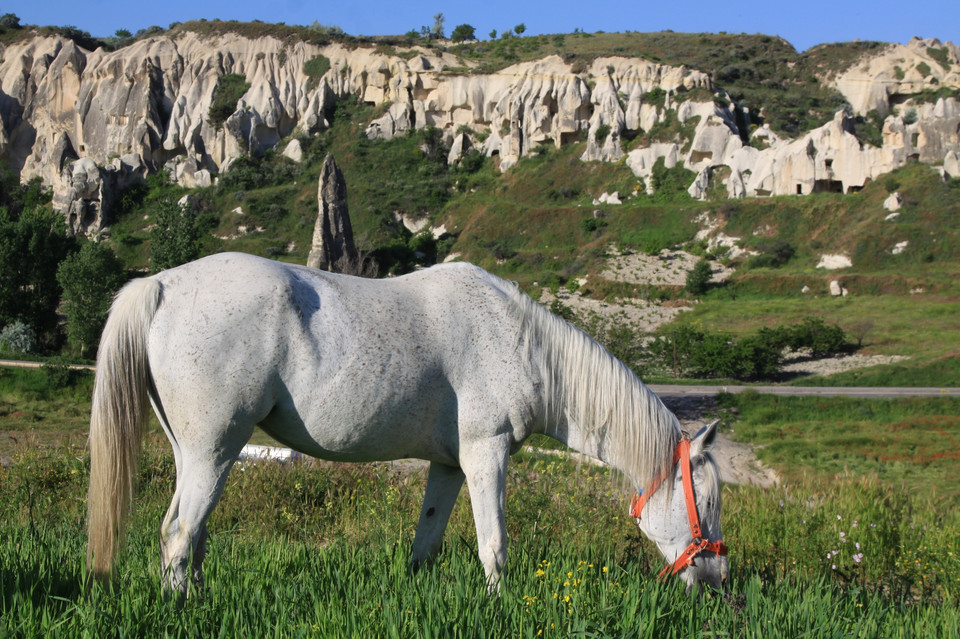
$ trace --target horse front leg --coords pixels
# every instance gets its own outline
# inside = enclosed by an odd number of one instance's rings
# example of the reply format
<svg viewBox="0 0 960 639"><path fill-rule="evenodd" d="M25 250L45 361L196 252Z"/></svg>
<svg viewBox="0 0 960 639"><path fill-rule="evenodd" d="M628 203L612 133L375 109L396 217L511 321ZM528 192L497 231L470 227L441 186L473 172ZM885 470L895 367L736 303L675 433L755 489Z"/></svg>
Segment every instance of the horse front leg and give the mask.
<svg viewBox="0 0 960 639"><path fill-rule="evenodd" d="M462 469L431 461L424 498L413 546L410 567L413 572L428 564L436 555L440 548L446 526L465 478Z"/></svg>
<svg viewBox="0 0 960 639"><path fill-rule="evenodd" d="M506 469L509 458L510 443L509 436L502 435L461 447L461 463L467 480L474 517L478 543L478 554L485 571L488 594L501 593L501 575L506 563L508 543L505 524Z"/></svg>

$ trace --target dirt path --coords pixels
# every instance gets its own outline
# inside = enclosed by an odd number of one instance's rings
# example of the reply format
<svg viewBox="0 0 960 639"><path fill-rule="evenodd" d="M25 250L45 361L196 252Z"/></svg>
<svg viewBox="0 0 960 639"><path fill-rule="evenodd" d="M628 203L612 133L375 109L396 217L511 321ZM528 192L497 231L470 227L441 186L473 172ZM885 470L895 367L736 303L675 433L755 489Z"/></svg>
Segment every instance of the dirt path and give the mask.
<svg viewBox="0 0 960 639"><path fill-rule="evenodd" d="M722 482L740 484L752 484L764 487L770 487L779 483L779 477L775 471L765 467L757 458L749 445L733 441L723 432L721 424L721 430L718 434L712 450L713 456L719 468ZM662 396L663 401L677 416L686 432L692 436L710 421L709 415L713 413L714 399L708 396Z"/></svg>

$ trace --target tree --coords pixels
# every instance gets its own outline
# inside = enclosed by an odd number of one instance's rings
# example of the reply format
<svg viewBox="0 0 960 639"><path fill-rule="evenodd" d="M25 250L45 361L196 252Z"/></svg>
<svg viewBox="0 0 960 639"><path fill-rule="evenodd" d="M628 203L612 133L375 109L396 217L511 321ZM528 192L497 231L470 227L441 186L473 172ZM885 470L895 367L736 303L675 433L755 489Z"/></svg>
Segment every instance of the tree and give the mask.
<svg viewBox="0 0 960 639"><path fill-rule="evenodd" d="M434 16L434 23L431 34L433 38L438 39L444 38L444 25L445 19L443 13L439 13Z"/></svg>
<svg viewBox="0 0 960 639"><path fill-rule="evenodd" d="M521 24L516 25L513 30L517 35L521 35L526 31L526 27L524 23L519 23Z"/></svg>
<svg viewBox="0 0 960 639"><path fill-rule="evenodd" d="M497 33L498 33L496 29L493 29L488 35L491 40L495 40L497 37Z"/></svg>
<svg viewBox="0 0 960 639"><path fill-rule="evenodd" d="M17 29L21 28L20 22L20 18L16 14L12 13L7 13L0 16L0 27L7 29Z"/></svg>
<svg viewBox="0 0 960 639"><path fill-rule="evenodd" d="M476 40L474 27L468 24L461 24L455 27L451 35L451 39L455 42L461 42L469 40Z"/></svg>
<svg viewBox="0 0 960 639"><path fill-rule="evenodd" d="M155 226L151 231L152 251L151 259L153 271L157 272L183 264L199 257L200 250L199 246L200 230L195 216L190 212L168 198L164 198L157 203Z"/></svg>
<svg viewBox="0 0 960 639"><path fill-rule="evenodd" d="M94 242L86 242L77 253L67 257L60 265L57 271L57 279L63 290L63 310L67 319L67 340L79 350L80 355L97 346L109 309L112 297L125 280L124 270L121 263L106 245Z"/></svg>
<svg viewBox="0 0 960 639"><path fill-rule="evenodd" d="M33 209L25 209L16 215L0 206L0 325L7 325L19 319L32 329L41 345L52 346L56 340L58 321L56 310L60 299L61 290L56 278L58 264L76 249L76 240L67 235L64 217L43 205Z"/></svg>
<svg viewBox="0 0 960 639"><path fill-rule="evenodd" d="M115 36L120 39L124 39L131 38L132 34L129 30L123 29L117 29L115 32Z"/></svg>
<svg viewBox="0 0 960 639"><path fill-rule="evenodd" d="M705 293L709 285L710 279L712 275L712 268L707 260L702 259L697 262L692 270L688 272L686 280L686 290L693 295L699 295Z"/></svg>

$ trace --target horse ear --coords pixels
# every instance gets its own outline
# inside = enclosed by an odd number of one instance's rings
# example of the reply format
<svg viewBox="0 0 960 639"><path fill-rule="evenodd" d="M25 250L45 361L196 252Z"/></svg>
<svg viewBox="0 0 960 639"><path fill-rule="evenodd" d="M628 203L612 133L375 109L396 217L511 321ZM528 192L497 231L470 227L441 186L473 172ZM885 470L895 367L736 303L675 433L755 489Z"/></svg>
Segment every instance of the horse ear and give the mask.
<svg viewBox="0 0 960 639"><path fill-rule="evenodd" d="M720 421L718 418L704 427L697 433L691 441L690 456L694 458L700 455L711 447L715 440L717 432L717 427Z"/></svg>

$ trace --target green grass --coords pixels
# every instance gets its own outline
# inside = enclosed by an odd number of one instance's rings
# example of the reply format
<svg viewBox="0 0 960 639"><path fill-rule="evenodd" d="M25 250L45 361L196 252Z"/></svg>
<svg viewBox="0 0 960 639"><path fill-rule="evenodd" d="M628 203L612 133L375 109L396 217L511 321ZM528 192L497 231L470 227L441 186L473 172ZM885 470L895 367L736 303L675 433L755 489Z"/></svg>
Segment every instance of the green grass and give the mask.
<svg viewBox="0 0 960 639"><path fill-rule="evenodd" d="M506 574L510 590L501 598L486 597L467 494L454 509L442 554L429 570L410 576L407 564L425 481L424 471L403 472L387 464L254 464L234 469L211 520L206 595L178 607L160 593L156 527L173 493L174 469L168 445L155 424L147 432L132 529L112 586L93 585L83 569L85 498L89 459L83 443L91 382L87 374L58 389L42 371L1 371L0 384L4 406L32 406L40 420L17 426L0 416L2 428L15 436L0 474L0 636L156 635L485 636L568 636L582 631L599 636L836 636L945 636L958 623L957 598L960 587L960 485L955 472L960 406L955 398L876 400L765 397L750 393L721 397L717 407L731 436L756 445L760 458L779 472L784 482L772 490L738 485L724 487L724 538L731 550L731 592L690 603L676 579L663 583L654 578L662 561L654 546L639 537L625 512L627 496L604 468L526 449L515 455L508 470L506 516L511 555ZM71 403L76 414L68 418L57 413ZM259 430L255 442L270 442Z"/></svg>
<svg viewBox="0 0 960 639"><path fill-rule="evenodd" d="M164 600L160 591L156 527L173 489L172 462L162 442L151 436L145 455L134 523L114 581L108 588L91 583L83 568L84 542L83 515L87 460L80 449L21 452L9 469L0 469L0 634L7 636L153 635L348 636L569 636L584 632L599 636L796 636L805 631L812 636L946 636L957 623L958 521L956 510L934 508L924 492L895 491L875 479L799 480L777 490L725 487L724 537L731 548L732 585L728 595L702 598L693 606L677 580L659 582L654 576L662 561L654 547L640 540L625 514L626 498L603 470L571 460L521 452L508 472L507 522L512 552L506 574L509 589L502 598L486 597L468 500L463 496L454 511L443 552L427 571L410 575L406 565L423 489L423 475L397 473L382 465L256 464L232 473L222 501L210 520L211 540L206 563L206 594L182 605Z"/></svg>
<svg viewBox="0 0 960 639"><path fill-rule="evenodd" d="M885 484L915 494L924 494L954 508L960 501L960 479L955 472L960 454L960 400L953 398L862 399L811 397L780 397L746 393L720 396L719 403L735 421L736 439L759 445L757 452L760 459L782 469L789 479L798 480L811 471L820 476L878 477Z"/></svg>
<svg viewBox="0 0 960 639"><path fill-rule="evenodd" d="M85 371L75 371L71 373L72 381L65 387L56 383L47 369L24 369L0 367L0 455L9 455L23 447L38 446L66 445L84 441L89 420L90 400L93 384L93 375Z"/></svg>

